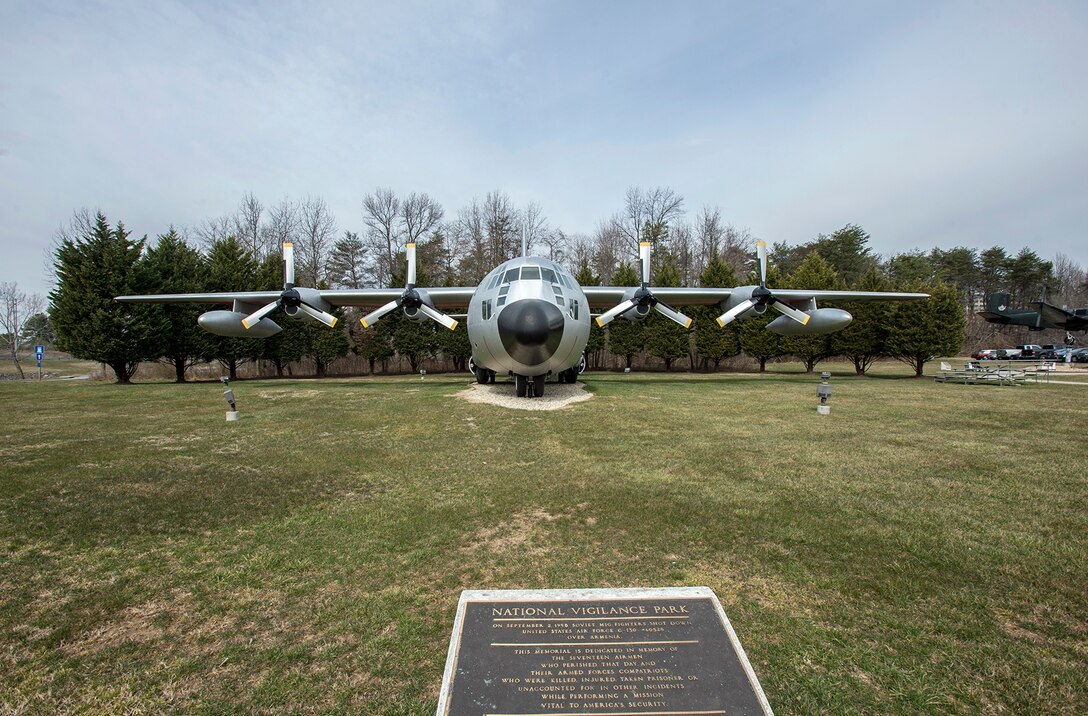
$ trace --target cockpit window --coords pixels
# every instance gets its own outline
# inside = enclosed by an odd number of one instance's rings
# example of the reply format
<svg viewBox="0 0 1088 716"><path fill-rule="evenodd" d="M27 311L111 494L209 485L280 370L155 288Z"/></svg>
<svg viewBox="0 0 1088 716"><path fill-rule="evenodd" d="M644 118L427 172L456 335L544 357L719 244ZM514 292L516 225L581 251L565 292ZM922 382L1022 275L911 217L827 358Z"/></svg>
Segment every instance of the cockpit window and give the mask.
<svg viewBox="0 0 1088 716"><path fill-rule="evenodd" d="M518 280L519 268L514 268L507 271L504 275L502 281L504 283L509 283Z"/></svg>
<svg viewBox="0 0 1088 716"><path fill-rule="evenodd" d="M541 278L539 267L533 266L523 266L521 272L521 280L538 280Z"/></svg>
<svg viewBox="0 0 1088 716"><path fill-rule="evenodd" d="M548 268L541 267L541 273L543 280L554 284L559 282L554 271Z"/></svg>
<svg viewBox="0 0 1088 716"><path fill-rule="evenodd" d="M498 283L502 275L501 272L496 272L492 277L488 285L487 284L487 289L493 289Z"/></svg>

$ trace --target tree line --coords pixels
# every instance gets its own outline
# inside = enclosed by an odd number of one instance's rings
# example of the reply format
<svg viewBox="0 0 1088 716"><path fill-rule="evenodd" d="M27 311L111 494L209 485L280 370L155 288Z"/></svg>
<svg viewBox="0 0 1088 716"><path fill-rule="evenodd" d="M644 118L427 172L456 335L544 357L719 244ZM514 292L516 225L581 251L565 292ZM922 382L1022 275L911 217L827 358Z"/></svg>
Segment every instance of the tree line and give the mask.
<svg viewBox="0 0 1088 716"><path fill-rule="evenodd" d="M280 376L304 359L321 376L332 362L352 352L366 360L372 373L397 355L415 372L423 359L441 356L455 369L463 369L470 353L464 322L454 333L399 316L364 330L357 320L342 321L332 330L309 321L276 318L285 331L266 340L221 338L198 329L195 318L208 306L117 304L111 297L123 294L280 289L283 283L280 244L289 240L296 246L296 283L321 288L403 286L405 242L417 243L419 285L474 285L496 264L527 251L567 265L582 285L638 285L637 244L645 239L654 243L653 285L725 287L756 282L752 236L724 221L718 208L704 207L689 221L682 197L669 188L634 189L627 190L622 209L600 223L593 234L569 234L550 224L537 204L518 207L502 192L491 192L448 217L442 206L425 193L398 194L382 187L362 198L362 230L341 232L323 199L310 197L266 207L253 194L244 195L236 212L185 230L170 228L154 241L133 238L121 222L112 225L104 215L79 211L54 246L56 287L50 295L50 316L60 350L110 365L120 382L127 382L141 362L157 360L172 364L178 381L197 362L219 360L233 377L244 362L256 362ZM959 351L974 298L1000 289L1029 301L1048 289L1051 296L1083 296L1087 289L1085 271L1061 255L1052 264L1025 248L1013 257L1000 247L901 253L885 258L872 254L867 232L853 224L800 245L773 244L769 286L820 289L919 290L935 296L929 302L842 304L856 319L846 330L827 336L779 336L764 329L771 316L717 328L717 307L691 307L696 326L689 332L655 315L641 322L615 321L603 332L594 325L587 354L596 368L611 354L630 366L639 357L657 358L662 368L717 369L723 359L743 353L757 360L762 371L768 361L789 355L802 360L808 371L831 356L847 356L861 374L879 357L896 357L920 371L927 360Z"/></svg>

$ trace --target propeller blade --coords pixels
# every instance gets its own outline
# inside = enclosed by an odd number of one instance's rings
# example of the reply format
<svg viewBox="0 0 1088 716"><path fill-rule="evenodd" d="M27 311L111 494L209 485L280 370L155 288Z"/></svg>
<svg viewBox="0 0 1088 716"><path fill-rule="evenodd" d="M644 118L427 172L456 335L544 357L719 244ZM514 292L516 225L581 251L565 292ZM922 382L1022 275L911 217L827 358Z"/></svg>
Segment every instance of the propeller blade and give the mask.
<svg viewBox="0 0 1088 716"><path fill-rule="evenodd" d="M640 254L641 276L641 282L643 287L648 287L650 279L650 262L652 243L647 241L640 242L639 252Z"/></svg>
<svg viewBox="0 0 1088 716"><path fill-rule="evenodd" d="M779 299L775 298L772 304L773 308L803 325L807 325L811 317L810 315L791 306Z"/></svg>
<svg viewBox="0 0 1088 716"><path fill-rule="evenodd" d="M368 328L378 321L384 316L399 307L400 303L399 298L386 304L360 319L361 324L364 328Z"/></svg>
<svg viewBox="0 0 1088 716"><path fill-rule="evenodd" d="M653 306L656 311L677 323L686 329L690 328L692 323L692 319L667 305L661 301L657 301Z"/></svg>
<svg viewBox="0 0 1088 716"><path fill-rule="evenodd" d="M756 305L751 299L747 299L730 309L717 318L718 325L723 328L749 309Z"/></svg>
<svg viewBox="0 0 1088 716"><path fill-rule="evenodd" d="M596 320L599 327L603 327L617 317L634 307L637 303L631 299L622 302L605 313L598 316Z"/></svg>
<svg viewBox="0 0 1088 716"><path fill-rule="evenodd" d="M295 279L294 250L292 242L284 242L282 245L284 268L284 281L286 286L293 286Z"/></svg>
<svg viewBox="0 0 1088 716"><path fill-rule="evenodd" d="M764 241L757 241L757 253L759 265L760 277L760 285L765 287L766 283L767 269L767 262L768 254L766 244Z"/></svg>
<svg viewBox="0 0 1088 716"><path fill-rule="evenodd" d="M280 298L259 309L242 320L242 324L247 330L254 326L262 319L281 305Z"/></svg>
<svg viewBox="0 0 1088 716"><path fill-rule="evenodd" d="M421 304L418 310L422 313L436 322L444 326L450 330L455 330L458 324L457 321L425 304Z"/></svg>
<svg viewBox="0 0 1088 716"><path fill-rule="evenodd" d="M406 284L408 288L414 287L416 283L416 245L414 242L406 243L407 275Z"/></svg>
<svg viewBox="0 0 1088 716"><path fill-rule="evenodd" d="M334 327L338 321L337 317L323 311L317 309L305 303L299 303L299 309L309 316L323 323L329 327Z"/></svg>

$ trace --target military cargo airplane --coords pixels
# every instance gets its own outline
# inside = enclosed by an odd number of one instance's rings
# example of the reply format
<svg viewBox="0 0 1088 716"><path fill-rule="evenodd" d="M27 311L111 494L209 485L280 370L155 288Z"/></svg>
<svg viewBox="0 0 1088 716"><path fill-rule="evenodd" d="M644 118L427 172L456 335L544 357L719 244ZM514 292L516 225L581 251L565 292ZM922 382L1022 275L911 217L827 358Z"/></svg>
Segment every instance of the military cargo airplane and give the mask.
<svg viewBox="0 0 1088 716"><path fill-rule="evenodd" d="M769 307L781 314L767 328L784 335L831 333L846 327L853 318L846 310L817 306L817 301L917 300L927 298L929 294L791 289L771 289L766 286L767 250L763 241L757 243L760 284L730 288L650 288L651 243L640 244L640 285L636 287L580 286L568 270L547 258L527 256L507 260L488 273L477 287L416 287L415 243L406 244L407 278L404 289L349 289L323 290L295 286L294 251L292 243L283 243L285 285L281 291L257 291L121 296L116 299L123 302L231 304L229 310L211 310L197 317L200 327L220 336L266 338L283 329L267 316L279 309L292 318L306 316L332 327L339 320L329 312L334 306L377 307L359 320L367 328L397 309L413 320L430 319L453 331L459 323L454 316L466 318L471 350L470 368L479 383L494 382L497 374L513 375L517 397L543 396L547 376L555 376L558 382L575 382L584 365L593 309L607 309L595 317L601 327L618 318L641 320L654 310L688 329L693 320L669 305L719 305L723 312L717 319L718 326L764 314ZM442 312L467 308L463 315Z"/></svg>
<svg viewBox="0 0 1088 716"><path fill-rule="evenodd" d="M1088 308L1061 308L1046 301L1044 295L1035 305L1037 310L1010 309L1010 295L1006 293L995 293L988 298L986 310L977 313L987 321L995 324L1027 326L1031 331L1041 331L1045 329L1060 329L1068 331L1088 331Z"/></svg>

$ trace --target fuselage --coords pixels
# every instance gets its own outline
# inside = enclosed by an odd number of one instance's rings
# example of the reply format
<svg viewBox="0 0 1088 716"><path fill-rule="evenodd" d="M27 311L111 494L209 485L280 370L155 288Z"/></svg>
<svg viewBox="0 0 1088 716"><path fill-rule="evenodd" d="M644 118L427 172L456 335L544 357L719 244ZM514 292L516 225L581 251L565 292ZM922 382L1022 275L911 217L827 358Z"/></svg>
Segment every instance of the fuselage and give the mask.
<svg viewBox="0 0 1088 716"><path fill-rule="evenodd" d="M567 270L551 260L539 257L519 257L505 262L489 273L472 296L467 312L467 327L474 364L500 374L510 373L530 377L552 374L579 365L590 335L590 315L588 302L581 288Z"/></svg>

